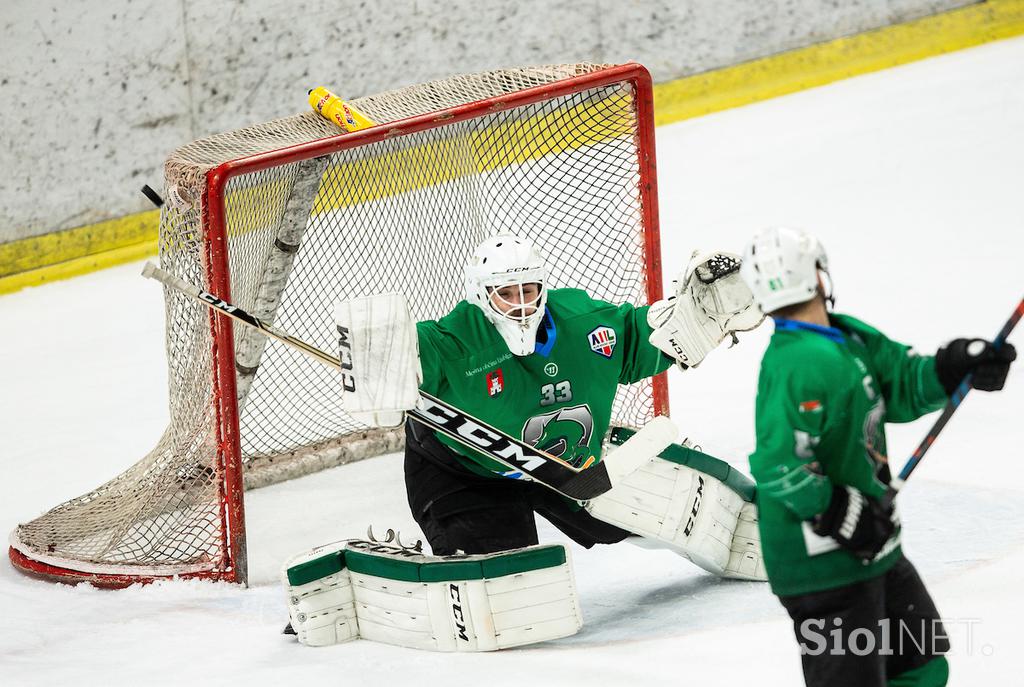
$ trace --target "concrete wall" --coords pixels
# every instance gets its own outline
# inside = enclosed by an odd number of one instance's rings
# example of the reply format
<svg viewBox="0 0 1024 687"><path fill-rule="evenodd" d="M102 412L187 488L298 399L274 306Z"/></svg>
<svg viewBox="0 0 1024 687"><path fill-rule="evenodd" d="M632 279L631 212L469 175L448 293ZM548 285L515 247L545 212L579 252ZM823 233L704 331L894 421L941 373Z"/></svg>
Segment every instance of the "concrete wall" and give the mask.
<svg viewBox="0 0 1024 687"><path fill-rule="evenodd" d="M323 84L350 98L452 74L515 65L581 61L612 62L637 60L647 65L659 82L974 3L963 0L425 0L385 2L342 0L2 0L0 18L0 243L84 225L152 208L138 191L143 183L161 187L161 165L170 150L197 137L304 110L306 89Z"/></svg>

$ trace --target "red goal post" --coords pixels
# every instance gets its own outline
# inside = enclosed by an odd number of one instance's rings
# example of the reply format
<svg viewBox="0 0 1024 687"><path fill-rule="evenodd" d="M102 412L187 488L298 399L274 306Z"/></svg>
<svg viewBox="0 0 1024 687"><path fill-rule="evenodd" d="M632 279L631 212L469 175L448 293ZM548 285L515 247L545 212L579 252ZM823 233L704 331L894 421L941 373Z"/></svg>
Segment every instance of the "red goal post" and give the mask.
<svg viewBox="0 0 1024 687"><path fill-rule="evenodd" d="M502 231L520 232L537 242L552 266L552 285L584 288L596 297L615 302L649 303L662 297L651 78L643 66L580 64L498 71L447 79L351 101L378 125L346 134L310 113L196 141L173 154L166 167L165 195L171 200L161 217L160 266L324 349L333 348L329 305L338 298L399 289L409 292L416 319L438 318L462 298L461 271L469 250L485 236ZM139 463L101 487L17 528L11 536L10 561L22 571L50 579L118 586L170 577L198 577L247 582L243 490L379 453L400 450L401 435L360 426L338 409L330 375L306 362L173 293L165 293L172 420L158 446ZM668 410L665 374L620 390L612 422L636 426Z"/></svg>

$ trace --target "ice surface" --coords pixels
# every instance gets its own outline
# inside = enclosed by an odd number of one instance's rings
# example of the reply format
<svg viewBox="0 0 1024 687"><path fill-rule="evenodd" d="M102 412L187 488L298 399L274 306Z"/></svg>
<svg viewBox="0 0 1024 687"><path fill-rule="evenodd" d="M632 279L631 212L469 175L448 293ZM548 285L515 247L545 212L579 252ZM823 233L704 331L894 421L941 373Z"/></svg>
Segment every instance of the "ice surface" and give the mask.
<svg viewBox="0 0 1024 687"><path fill-rule="evenodd" d="M404 498L399 457L389 455L250 493L246 499L252 588L201 582L166 583L114 592L39 583L0 563L0 684L197 684L389 684L800 685L799 662L787 616L764 585L719 581L669 554L622 545L573 551L586 625L574 638L496 654L450 656L360 642L320 650L303 648L279 633L287 617L276 571L284 557L315 544L363 533L368 523L415 532ZM818 232L830 254L839 310L850 312L928 353L953 335L993 336L1024 290L1024 214L1019 206L1024 137L1024 39L1012 39L659 129L658 148L663 250L667 282L695 247L737 250L754 230L771 223L795 224ZM152 448L167 422L162 302L158 285L141 279L137 263L0 298L0 454L5 469L0 494L0 530L5 531L116 474ZM951 629L953 684L976 685L1014 682L1024 547L1024 421L1024 366L1016 367L1003 394L971 394L901 496L907 554L918 565ZM767 326L684 375L672 372L672 415L685 433L744 470L753 439L752 418L757 364L769 333ZM901 462L930 425L930 418L890 429L890 454ZM545 523L541 537L552 542L565 539Z"/></svg>

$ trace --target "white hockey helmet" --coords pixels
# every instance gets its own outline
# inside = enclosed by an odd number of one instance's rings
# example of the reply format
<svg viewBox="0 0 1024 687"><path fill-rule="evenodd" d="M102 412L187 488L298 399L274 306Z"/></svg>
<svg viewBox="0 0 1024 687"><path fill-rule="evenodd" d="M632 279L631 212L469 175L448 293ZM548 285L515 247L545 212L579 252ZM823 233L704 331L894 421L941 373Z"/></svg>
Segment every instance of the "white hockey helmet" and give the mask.
<svg viewBox="0 0 1024 687"><path fill-rule="evenodd" d="M818 288L818 270L828 275L827 254L818 239L803 230L789 227L773 227L762 230L755 235L744 251L740 272L741 277L750 289L761 310L766 314L787 306L805 302L813 298Z"/></svg>
<svg viewBox="0 0 1024 687"><path fill-rule="evenodd" d="M465 278L467 301L478 306L503 338L513 354L520 356L531 355L535 351L536 333L544 316L547 293L546 284L548 274L546 265L530 241L508 234L487 238L475 249L465 270ZM503 299L497 291L506 287L518 287L518 298ZM538 284L537 296L526 302L523 286L528 284Z"/></svg>

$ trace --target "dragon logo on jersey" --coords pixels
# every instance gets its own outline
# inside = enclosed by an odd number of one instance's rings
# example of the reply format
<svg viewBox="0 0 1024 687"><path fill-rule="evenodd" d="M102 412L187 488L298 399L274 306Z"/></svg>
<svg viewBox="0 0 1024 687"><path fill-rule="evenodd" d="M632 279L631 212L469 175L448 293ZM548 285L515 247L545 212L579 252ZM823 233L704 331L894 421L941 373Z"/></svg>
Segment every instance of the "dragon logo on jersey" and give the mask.
<svg viewBox="0 0 1024 687"><path fill-rule="evenodd" d="M588 404L583 404L536 415L527 420L522 431L522 441L570 463L575 467L579 467L593 457L588 444L593 434L594 420Z"/></svg>
<svg viewBox="0 0 1024 687"><path fill-rule="evenodd" d="M616 337L615 332L612 328L605 326L601 326L591 331L588 335L588 340L592 351L607 358L611 357L616 344Z"/></svg>
<svg viewBox="0 0 1024 687"><path fill-rule="evenodd" d="M503 375L500 367L493 372L487 374L486 377L487 388L489 396L493 397L499 395L503 390Z"/></svg>

